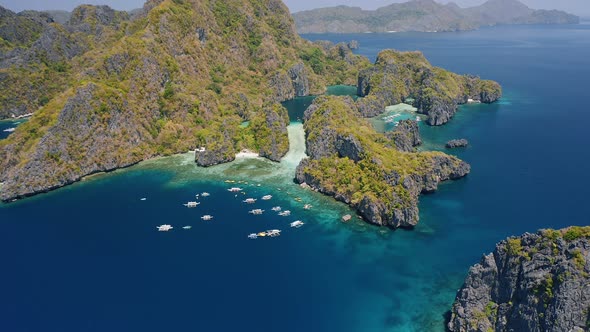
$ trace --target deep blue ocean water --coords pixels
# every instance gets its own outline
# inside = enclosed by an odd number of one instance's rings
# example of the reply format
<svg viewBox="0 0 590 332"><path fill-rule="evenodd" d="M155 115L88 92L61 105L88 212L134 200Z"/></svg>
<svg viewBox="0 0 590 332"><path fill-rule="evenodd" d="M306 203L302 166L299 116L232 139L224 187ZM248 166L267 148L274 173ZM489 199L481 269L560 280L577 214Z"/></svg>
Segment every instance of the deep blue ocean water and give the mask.
<svg viewBox="0 0 590 332"><path fill-rule="evenodd" d="M0 331L444 331L443 315L450 307L468 269L504 237L542 228L590 224L586 200L590 195L588 132L590 113L585 99L590 87L590 25L541 27L521 26L489 28L471 32L430 34L420 33L305 36L336 41L360 40L359 53L374 58L379 49L422 50L433 64L461 73L470 73L501 82L506 96L498 104L465 106L450 123L442 127L421 126L427 149L442 149L445 141L463 136L471 141L470 147L452 152L472 164L472 172L466 179L442 185L437 193L421 197L421 222L414 231L391 231L370 226L357 220L343 225L338 219L351 210L320 195L304 191L290 182L289 173L276 165L256 160L204 170L194 166L188 155L159 159L105 175L97 176L67 188L0 207L0 255L2 263L0 299ZM248 240L249 233L273 228L283 229L281 238ZM203 190L211 193L195 210L181 206ZM246 197L258 197L272 193L273 200L248 206L241 202ZM292 217L282 218L269 212L275 204L294 211ZM225 190L232 186L243 186L247 194L236 197ZM157 233L154 227L167 222L176 227L169 233ZM289 229L288 223L299 218L307 224L298 230ZM249 215L247 211L258 206L268 211L262 216ZM210 223L199 219L204 213L216 216ZM293 102L290 107L309 103L310 99ZM309 212L301 208L305 202L315 206ZM227 178L243 183L224 183ZM194 226L191 230L181 230L184 225Z"/></svg>
<svg viewBox="0 0 590 332"><path fill-rule="evenodd" d="M0 139L4 139L10 135L12 133L4 130L15 128L19 125L26 121L25 119L20 119L18 120L4 120L0 121Z"/></svg>

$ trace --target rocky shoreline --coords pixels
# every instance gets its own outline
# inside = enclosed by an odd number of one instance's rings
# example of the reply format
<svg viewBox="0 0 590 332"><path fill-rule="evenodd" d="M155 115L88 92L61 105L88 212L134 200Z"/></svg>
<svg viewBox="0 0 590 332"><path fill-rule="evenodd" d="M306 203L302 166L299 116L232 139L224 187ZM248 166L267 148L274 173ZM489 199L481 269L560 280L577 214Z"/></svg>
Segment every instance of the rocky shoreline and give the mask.
<svg viewBox="0 0 590 332"><path fill-rule="evenodd" d="M386 106L413 100L412 104L417 108L419 113L428 115L427 124L437 126L442 125L448 122L457 111L459 105L468 103L469 100L478 101L484 103L493 103L502 97L502 89L498 83L473 76L455 74L440 68L434 67L429 63L421 52L399 52L392 50L385 50L380 52L374 65L361 71L358 78L358 95L364 98L358 100L360 113L365 117L373 117L383 113Z"/></svg>
<svg viewBox="0 0 590 332"><path fill-rule="evenodd" d="M385 106L414 98L420 111L429 115L429 123L437 125L449 121L458 103L472 99L493 103L502 93L497 83L469 76L460 76L430 65L420 52L382 51L373 66L366 58L351 53L358 43L307 42L297 35L292 21L277 27L275 23L289 17L289 11L280 0L271 0L263 15L253 15L260 9L247 2L232 4L233 9L251 14L247 20L226 23L228 7L220 2L177 3L154 0L147 2L142 15L130 17L105 7L82 6L75 10L68 24L78 28L76 36L104 42L104 55L97 58L91 42L72 59L71 74L79 76L34 113L30 120L16 129L7 139L0 141L0 200L7 201L48 191L76 182L88 175L124 167L158 156L166 156L191 150L196 151L195 162L204 167L232 161L238 151L251 150L270 160L279 161L289 150L287 127L289 123L287 111L278 103L296 97L323 93L330 84L358 84L359 95L365 96L356 102L346 100L353 112L350 123L361 120L359 116L383 113ZM343 200L354 202L370 222L410 227L418 221L416 204L419 193L435 190L438 182L463 176L469 172L469 165L442 154L413 154L420 141L416 123L404 121L396 132L375 137L372 143L350 132L337 136L333 146L342 156L376 171L386 160L387 175L374 174L387 191L393 190L387 204L378 208L381 193L343 194ZM327 148L331 133L322 132L327 146L307 141L312 163L318 161L316 151ZM1 15L30 22L30 16L22 16L3 10ZM128 27L127 35L111 33L120 24ZM182 21L191 22L191 34L182 34L186 27L178 25ZM8 52L27 51L26 45L19 45ZM189 45L182 53L178 53L177 44ZM265 40L250 30L265 32ZM225 33L228 23L236 34ZM232 52L222 52L226 45L232 45ZM239 126L246 121L251 122L248 127ZM209 12L205 19L199 12Z"/></svg>
<svg viewBox="0 0 590 332"><path fill-rule="evenodd" d="M571 227L561 230L543 230L533 234L527 233L519 237L512 237L497 244L495 251L483 257L480 263L471 268L464 284L458 292L447 328L452 332L465 332L488 331L500 332L509 331L529 332L538 331L567 332L581 332L590 330L590 227Z"/></svg>
<svg viewBox="0 0 590 332"><path fill-rule="evenodd" d="M420 194L434 192L442 181L458 179L467 175L470 171L470 165L456 158L442 153L430 152L405 152L406 149L413 150L413 145L420 141L415 132L416 128L415 122L409 121L400 127L399 131L390 136L381 135L374 131L364 119L358 117L359 112L357 106L351 98L343 97L318 97L306 112L304 126L306 133L306 142L309 158L303 160L297 168L296 181L324 194L332 197L351 206L366 221L373 224L395 228L401 227L410 228L416 226L419 220L418 199Z"/></svg>

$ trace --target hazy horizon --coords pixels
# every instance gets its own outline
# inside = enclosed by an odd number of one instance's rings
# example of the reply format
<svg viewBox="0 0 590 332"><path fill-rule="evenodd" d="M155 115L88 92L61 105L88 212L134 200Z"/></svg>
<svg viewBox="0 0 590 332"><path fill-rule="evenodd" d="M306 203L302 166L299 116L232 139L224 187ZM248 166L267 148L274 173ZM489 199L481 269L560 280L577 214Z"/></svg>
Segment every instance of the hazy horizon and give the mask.
<svg viewBox="0 0 590 332"><path fill-rule="evenodd" d="M55 0L50 2L37 0L24 0L14 1L0 0L0 5L16 12L29 9L38 10L65 10L70 11L77 6L81 4L108 5L113 8L120 10L129 10L141 7L145 1L143 0L129 0L125 1L107 0ZM331 6L343 5L360 7L364 9L374 9L394 3L405 2L408 0L284 0L285 4L290 8L291 12ZM590 2L587 0L563 0L557 3L553 0L519 0L534 9L555 9L564 10L577 15L585 17L590 17ZM484 0L454 0L454 2L463 7L476 6L486 1ZM444 4L452 1L451 0L435 0Z"/></svg>

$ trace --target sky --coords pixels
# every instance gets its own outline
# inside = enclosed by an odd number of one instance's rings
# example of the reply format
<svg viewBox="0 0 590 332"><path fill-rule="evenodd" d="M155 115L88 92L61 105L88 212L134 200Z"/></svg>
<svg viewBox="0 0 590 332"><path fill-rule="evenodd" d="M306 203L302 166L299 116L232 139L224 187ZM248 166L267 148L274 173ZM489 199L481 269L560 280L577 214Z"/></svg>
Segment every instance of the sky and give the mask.
<svg viewBox="0 0 590 332"><path fill-rule="evenodd" d="M0 0L0 5L17 12L27 9L45 10L46 9L56 9L71 10L76 6L83 3L90 4L105 4L120 10L128 10L141 7L145 0L35 0ZM283 0L293 12L309 9L339 5L357 6L366 9L373 9L390 4L394 2L404 2L407 0ZM558 9L565 10L572 13L586 17L590 17L590 0L520 0L532 8L539 9ZM477 5L482 3L486 0L453 0L462 7ZM441 2L445 3L451 0L437 0Z"/></svg>

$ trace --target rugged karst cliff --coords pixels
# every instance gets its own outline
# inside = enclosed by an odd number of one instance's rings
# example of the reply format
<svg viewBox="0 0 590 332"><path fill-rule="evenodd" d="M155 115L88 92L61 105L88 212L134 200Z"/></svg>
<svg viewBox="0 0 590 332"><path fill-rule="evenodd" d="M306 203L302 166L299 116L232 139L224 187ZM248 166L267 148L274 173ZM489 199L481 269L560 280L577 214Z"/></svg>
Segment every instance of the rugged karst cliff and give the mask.
<svg viewBox="0 0 590 332"><path fill-rule="evenodd" d="M83 70L70 61L96 46L107 48L118 38L119 31L128 20L128 13L113 10L105 6L79 6L71 15L71 19L63 25L55 22L49 14L32 11L26 11L17 14L0 7L0 119L31 113L47 103L72 84L75 72Z"/></svg>
<svg viewBox="0 0 590 332"><path fill-rule="evenodd" d="M417 149L414 147L421 145L422 141L417 122L413 120L401 120L398 125L393 131L387 132L384 134L391 140L392 140L395 146L399 151L408 152L413 152Z"/></svg>
<svg viewBox="0 0 590 332"><path fill-rule="evenodd" d="M395 227L413 227L419 222L418 197L421 193L434 191L441 181L463 177L469 173L470 166L457 158L438 152L409 153L397 150L398 140L403 141L402 146L411 146L420 143L415 131L415 123L409 122L400 129L399 135L387 136L377 133L366 120L362 119L358 107L350 97L318 97L305 113L304 126L306 134L306 145L309 158L302 161L297 170L296 178L299 183L305 183L314 189L352 206L368 222L383 226Z"/></svg>
<svg viewBox="0 0 590 332"><path fill-rule="evenodd" d="M463 286L458 292L448 327L452 332L486 331L505 332L509 331L530 332L537 331L560 332L580 332L590 330L590 227L573 227L561 230L544 230L534 234L528 234L518 237L513 237L499 243L493 253L483 257L481 262L471 268Z"/></svg>
<svg viewBox="0 0 590 332"><path fill-rule="evenodd" d="M6 116L34 111L34 116L0 144L1 198L6 200L38 193L76 181L86 175L129 165L154 156L184 152L201 147L205 150L196 157L197 163L206 166L233 160L235 153L243 149L258 151L272 160L278 160L287 150L285 112L275 103L298 96L322 93L327 85L352 83L356 81L359 69L370 65L366 59L352 54L350 48L339 45L317 45L302 39L297 35L287 7L280 0L230 1L208 0L151 0L133 18L104 6L81 6L74 11L65 26L57 23L44 13L16 14L3 10L1 14L32 26L30 33L17 38L7 26L0 27L3 51L0 79L13 83L3 85L1 112ZM18 84L42 92L43 96L18 88ZM251 120L252 126L240 127L241 122ZM29 41L16 43L19 38Z"/></svg>
<svg viewBox="0 0 590 332"><path fill-rule="evenodd" d="M379 53L374 66L365 69L360 72L358 80L358 95L366 97L358 100L359 108L362 114L367 117L373 117L383 112L386 106L398 104L409 98L414 99L414 104L420 113L428 115L428 125L442 125L449 121L456 112L459 104L464 104L470 99L487 103L491 103L501 98L502 90L498 83L487 80L482 80L477 77L465 75L459 75L431 65L426 59L421 52L402 52L391 50L386 50Z"/></svg>
<svg viewBox="0 0 590 332"><path fill-rule="evenodd" d="M0 71L0 80L13 74L27 87L50 85L52 93L44 92L43 103L31 92L29 100L37 101L23 108L23 113L41 105L30 120L0 143L0 198L5 201L42 192L74 182L89 174L124 167L152 157L196 150L196 163L208 166L230 161L243 149L253 150L272 160L279 160L287 151L287 112L277 103L295 97L324 92L327 85L359 83L359 93L365 97L356 104L350 99L344 101L343 117L365 126L359 115L379 114L388 105L413 97L421 111L429 115L432 124L441 124L448 120L459 103L471 98L491 103L501 94L498 83L453 74L431 66L420 53L382 51L375 65L350 51L355 45L305 41L298 36L286 6L279 0L150 0L133 17L106 7L82 6L74 11L65 26L54 22L45 14L1 12L16 20L26 17L25 23L36 22L25 43L3 42L3 52L19 56L1 58L5 66ZM309 167L300 167L299 178L354 205L371 222L395 227L414 225L418 219L416 203L419 193L435 190L440 181L461 177L469 172L468 165L455 158L435 153L405 154L397 150L410 151L420 142L415 124L409 123L388 137L360 128L342 132L311 110L307 119ZM360 178L368 180L352 187L337 176L333 180L327 168L332 161L351 171L361 170ZM27 90L11 89L6 87L5 101L23 102ZM46 51L48 62L25 61L28 53L39 57L38 47L60 51L54 54ZM13 39L10 29L0 28L4 41ZM329 103L315 104L316 109L330 108ZM38 71L49 75L33 79ZM333 191L325 184L338 183ZM46 31L57 31L59 35L52 36Z"/></svg>

